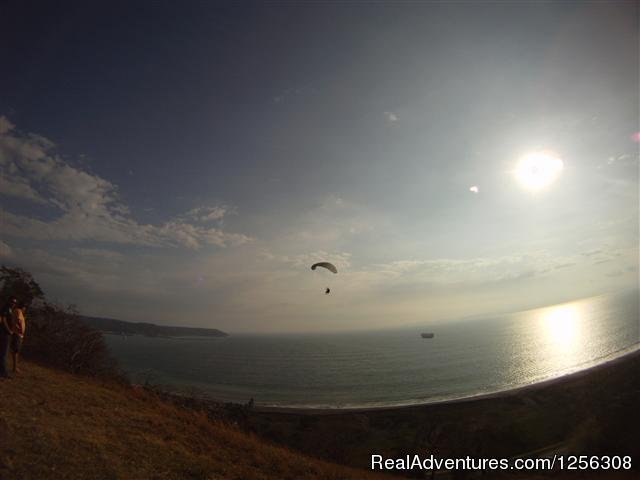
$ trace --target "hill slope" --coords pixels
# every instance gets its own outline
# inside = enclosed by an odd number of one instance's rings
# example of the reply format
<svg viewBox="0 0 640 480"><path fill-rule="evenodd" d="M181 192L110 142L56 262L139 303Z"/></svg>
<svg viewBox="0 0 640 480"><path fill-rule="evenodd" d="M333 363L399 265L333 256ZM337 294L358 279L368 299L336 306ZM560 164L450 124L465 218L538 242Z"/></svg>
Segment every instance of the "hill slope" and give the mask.
<svg viewBox="0 0 640 480"><path fill-rule="evenodd" d="M204 414L177 408L140 389L106 384L25 362L22 373L10 380L0 380L0 479L33 479L66 478L99 479L307 479L359 479L390 478L335 465L310 458L283 448L270 445L233 427L210 421Z"/></svg>

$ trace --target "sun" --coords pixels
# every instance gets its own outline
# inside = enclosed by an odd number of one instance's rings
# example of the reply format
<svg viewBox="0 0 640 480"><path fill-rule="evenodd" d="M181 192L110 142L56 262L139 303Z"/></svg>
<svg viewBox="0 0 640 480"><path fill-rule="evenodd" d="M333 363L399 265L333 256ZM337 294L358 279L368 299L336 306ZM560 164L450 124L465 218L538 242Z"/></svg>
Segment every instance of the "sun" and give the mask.
<svg viewBox="0 0 640 480"><path fill-rule="evenodd" d="M538 191L550 185L557 180L562 171L564 166L563 162L556 153L548 151L537 151L525 154L518 162L515 169L515 176L519 183L525 188L532 191Z"/></svg>

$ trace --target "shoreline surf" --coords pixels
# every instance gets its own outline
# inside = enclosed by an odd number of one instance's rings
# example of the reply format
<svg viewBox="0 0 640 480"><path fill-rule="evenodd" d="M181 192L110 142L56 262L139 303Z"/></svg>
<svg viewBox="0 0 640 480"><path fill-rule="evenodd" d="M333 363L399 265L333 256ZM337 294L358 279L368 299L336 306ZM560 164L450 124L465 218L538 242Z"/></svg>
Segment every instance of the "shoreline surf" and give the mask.
<svg viewBox="0 0 640 480"><path fill-rule="evenodd" d="M471 402L513 396L556 385L587 376L595 372L632 359L640 355L640 342L601 358L592 360L585 365L579 366L563 374L524 385L520 385L509 388L456 397L434 399L430 401L424 401L378 405L326 406L311 405L307 406L289 405L275 405L255 404L252 408L255 413L271 413L301 415L319 415L346 414L396 410L408 410L416 408ZM240 402L223 400L203 392L199 395L197 391L188 394L179 390L172 389L170 385L157 385L156 387L168 394L183 397L195 396L200 400L213 405L223 405L227 404L244 405ZM141 384L133 384L137 386L144 386Z"/></svg>
<svg viewBox="0 0 640 480"><path fill-rule="evenodd" d="M373 411L400 410L440 405L454 404L506 397L548 387L559 384L586 376L596 371L627 361L640 355L640 342L603 358L602 361L594 360L588 367L576 369L561 375L528 384L505 389L465 396L422 402L402 404L343 407L285 406L257 405L253 407L256 412L269 413L276 413L307 414L311 415L322 414L360 413Z"/></svg>

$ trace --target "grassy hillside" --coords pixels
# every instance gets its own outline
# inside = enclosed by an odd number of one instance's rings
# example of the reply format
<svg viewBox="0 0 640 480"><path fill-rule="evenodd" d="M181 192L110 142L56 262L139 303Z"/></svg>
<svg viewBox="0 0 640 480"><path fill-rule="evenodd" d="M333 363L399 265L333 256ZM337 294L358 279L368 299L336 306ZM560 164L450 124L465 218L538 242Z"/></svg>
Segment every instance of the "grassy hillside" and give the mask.
<svg viewBox="0 0 640 480"><path fill-rule="evenodd" d="M213 422L202 414L173 406L140 389L104 383L43 367L33 363L24 363L22 373L10 380L0 380L0 479L181 479L359 479L390 478L335 465L310 458L283 448L270 445L231 426Z"/></svg>
<svg viewBox="0 0 640 480"><path fill-rule="evenodd" d="M388 479L392 477L325 462L273 444L236 427L210 420L204 413L168 402L145 390L96 380L25 362L22 373L10 380L0 380L0 480L53 479L181 479L223 480ZM352 413L308 414L255 412L255 418L250 422L263 435L314 455L323 456L364 468L366 454L374 452L396 457L406 453L434 452L439 456L501 457L507 453L496 450L502 444L538 435L536 428L520 428L521 422L538 421L542 432L553 431L560 416L585 414L587 424L598 426L587 430L600 439L594 444L582 434L565 439L561 452L591 452L584 447L592 444L598 447L593 453L632 454L637 462L636 424L632 420L637 406L639 354L634 354L617 363L573 376L563 381L501 397L442 405ZM637 471L536 472L505 472L490 477L502 480L514 478L531 480L604 478L625 480L637 478ZM450 437L461 449L456 452L436 442L429 447L429 432L423 431L428 418L439 418L448 431L460 427L463 434ZM483 431L478 425L488 419L502 434L498 437ZM468 433L465 426L482 433L482 443ZM410 422L426 435L426 440L408 427ZM576 405L567 412L558 410L560 405ZM582 425L577 418L569 418L569 424ZM477 449L480 444L490 447L490 451Z"/></svg>

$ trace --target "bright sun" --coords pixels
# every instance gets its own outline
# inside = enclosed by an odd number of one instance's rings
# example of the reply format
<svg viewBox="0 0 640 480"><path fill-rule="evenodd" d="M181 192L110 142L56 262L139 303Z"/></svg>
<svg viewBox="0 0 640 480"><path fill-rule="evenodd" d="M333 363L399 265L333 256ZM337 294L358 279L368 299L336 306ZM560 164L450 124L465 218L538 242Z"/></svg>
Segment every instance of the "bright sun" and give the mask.
<svg viewBox="0 0 640 480"><path fill-rule="evenodd" d="M555 153L547 151L536 151L524 155L519 161L515 169L515 176L519 183L525 188L532 191L537 191L552 184L559 176L563 169L563 161Z"/></svg>

